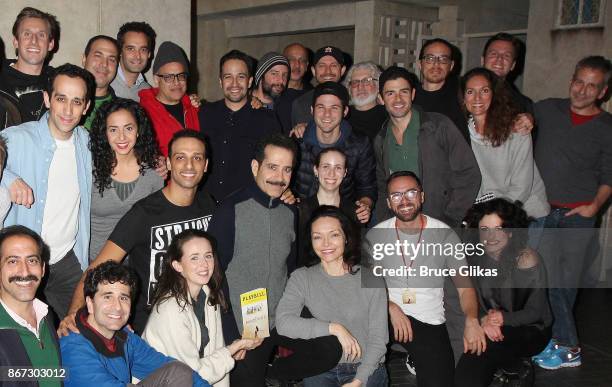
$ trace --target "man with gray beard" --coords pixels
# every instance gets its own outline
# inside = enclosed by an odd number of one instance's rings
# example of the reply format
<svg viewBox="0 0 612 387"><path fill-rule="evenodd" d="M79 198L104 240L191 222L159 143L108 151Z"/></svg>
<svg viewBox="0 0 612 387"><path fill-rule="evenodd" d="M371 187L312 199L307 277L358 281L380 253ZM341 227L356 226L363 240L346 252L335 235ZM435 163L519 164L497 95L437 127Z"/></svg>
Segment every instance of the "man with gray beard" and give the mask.
<svg viewBox="0 0 612 387"><path fill-rule="evenodd" d="M377 104L378 83L378 79L381 73L379 66L372 62L361 62L351 66L343 83L349 92L350 100L350 106L348 120L354 131L370 138L372 142L380 130L387 117L387 113L383 105Z"/></svg>

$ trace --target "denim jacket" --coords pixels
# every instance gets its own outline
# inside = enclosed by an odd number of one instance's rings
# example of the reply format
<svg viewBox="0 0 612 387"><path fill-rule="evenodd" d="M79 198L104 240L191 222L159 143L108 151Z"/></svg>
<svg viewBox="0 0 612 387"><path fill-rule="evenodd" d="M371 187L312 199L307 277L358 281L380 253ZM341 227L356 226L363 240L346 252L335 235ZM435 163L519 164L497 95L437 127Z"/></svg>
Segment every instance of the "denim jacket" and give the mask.
<svg viewBox="0 0 612 387"><path fill-rule="evenodd" d="M5 227L18 224L26 226L40 234L42 230L42 224L48 185L49 168L56 148L55 141L50 132L48 124L49 113L45 113L40 120L25 123L5 129L2 134L6 141L8 146L6 166L0 184L8 188L17 177L23 179L32 189L35 201L29 209L24 206L13 204L4 222ZM88 147L89 141L88 131L78 125L73 131L80 197L80 205L78 217L78 229L74 248L74 252L83 270L88 267L88 253L90 233L90 215L92 180L92 160L91 153Z"/></svg>

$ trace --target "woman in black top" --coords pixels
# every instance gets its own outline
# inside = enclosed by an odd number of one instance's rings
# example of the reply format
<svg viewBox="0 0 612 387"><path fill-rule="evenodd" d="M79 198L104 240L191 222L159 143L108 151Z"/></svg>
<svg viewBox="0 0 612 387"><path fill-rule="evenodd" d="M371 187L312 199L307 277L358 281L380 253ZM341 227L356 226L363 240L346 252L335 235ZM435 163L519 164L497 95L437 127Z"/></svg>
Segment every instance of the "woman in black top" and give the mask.
<svg viewBox="0 0 612 387"><path fill-rule="evenodd" d="M486 276L481 273L472 277L479 297L480 321L487 337L487 349L479 356L468 354L463 354L456 368L455 379L455 386L489 386L497 369L501 367L517 368L521 358L536 355L544 349L550 339L552 319L546 289L546 275L544 267L536 252L526 246L529 219L525 211L518 206L504 199L496 199L475 205L469 210L464 222L473 236L473 241L482 243L469 261L473 274L476 267L492 275Z"/></svg>
<svg viewBox="0 0 612 387"><path fill-rule="evenodd" d="M350 220L359 223L356 214L357 207L354 202L343 200L340 194L340 186L347 173L346 160L346 155L342 150L335 147L330 147L322 150L315 159L314 169L314 173L319 185L316 195L310 197L302 201L299 205L299 215L300 259L299 266L304 266L304 252L302 247L304 243L306 225L310 218L312 213L321 205L328 205L339 207ZM369 222L369 217L363 223Z"/></svg>

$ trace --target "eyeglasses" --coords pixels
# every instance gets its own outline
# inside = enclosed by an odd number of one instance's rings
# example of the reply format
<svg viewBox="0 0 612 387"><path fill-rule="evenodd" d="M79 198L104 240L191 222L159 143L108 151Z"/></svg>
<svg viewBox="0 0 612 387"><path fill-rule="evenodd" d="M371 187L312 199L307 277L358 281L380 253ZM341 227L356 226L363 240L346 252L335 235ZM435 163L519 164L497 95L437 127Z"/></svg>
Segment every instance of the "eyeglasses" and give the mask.
<svg viewBox="0 0 612 387"><path fill-rule="evenodd" d="M364 86L371 86L374 82L378 82L377 78L370 77L359 80L351 80L349 83L350 87L357 88L360 84Z"/></svg>
<svg viewBox="0 0 612 387"><path fill-rule="evenodd" d="M391 202L396 203L400 203L405 196L409 201L411 201L415 200L420 192L418 189L412 189L404 192L395 192L390 194L389 197Z"/></svg>
<svg viewBox="0 0 612 387"><path fill-rule="evenodd" d="M173 74L157 74L155 75L163 79L163 81L167 84L172 84L175 80L180 83L186 81L188 76L188 74L184 72L183 73Z"/></svg>
<svg viewBox="0 0 612 387"><path fill-rule="evenodd" d="M444 64L448 64L451 62L451 58L449 56L445 55L437 56L429 54L430 55L427 55L423 56L422 60L426 62L424 63L431 64L437 63Z"/></svg>

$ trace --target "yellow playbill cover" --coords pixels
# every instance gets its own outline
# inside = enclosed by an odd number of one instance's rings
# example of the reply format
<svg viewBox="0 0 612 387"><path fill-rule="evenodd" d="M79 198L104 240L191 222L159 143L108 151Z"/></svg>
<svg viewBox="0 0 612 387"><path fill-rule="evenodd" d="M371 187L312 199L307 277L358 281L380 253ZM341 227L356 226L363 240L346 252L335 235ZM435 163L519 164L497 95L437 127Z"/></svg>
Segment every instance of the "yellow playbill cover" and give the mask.
<svg viewBox="0 0 612 387"><path fill-rule="evenodd" d="M240 295L243 324L243 338L264 338L270 336L269 329L269 324L267 298L267 292L265 288L258 288Z"/></svg>

